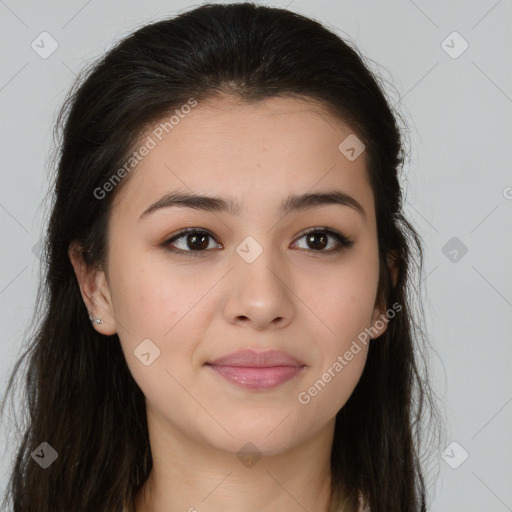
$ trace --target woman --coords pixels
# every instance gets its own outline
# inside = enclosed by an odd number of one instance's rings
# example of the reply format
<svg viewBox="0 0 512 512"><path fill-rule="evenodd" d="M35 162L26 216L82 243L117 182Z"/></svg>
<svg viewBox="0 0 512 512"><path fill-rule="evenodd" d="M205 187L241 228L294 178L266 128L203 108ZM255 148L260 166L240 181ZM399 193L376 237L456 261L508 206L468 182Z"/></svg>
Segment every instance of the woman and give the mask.
<svg viewBox="0 0 512 512"><path fill-rule="evenodd" d="M411 258L414 250L421 271L421 241L403 215L398 173L403 162L402 139L394 116L376 80L356 51L320 24L286 10L243 4L205 6L141 28L114 47L76 85L59 115L62 140L46 247L47 275L40 292L46 300L40 325L29 349L26 387L30 419L24 429L7 496L16 511L296 511L426 511L427 499L420 453L420 425L427 404L437 427L432 392L416 358L421 337L411 310Z"/></svg>

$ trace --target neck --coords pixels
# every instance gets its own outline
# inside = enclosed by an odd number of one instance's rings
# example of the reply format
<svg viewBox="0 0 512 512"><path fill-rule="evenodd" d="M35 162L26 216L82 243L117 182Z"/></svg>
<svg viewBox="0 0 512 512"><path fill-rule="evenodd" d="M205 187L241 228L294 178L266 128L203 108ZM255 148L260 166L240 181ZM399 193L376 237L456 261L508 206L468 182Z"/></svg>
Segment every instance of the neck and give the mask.
<svg viewBox="0 0 512 512"><path fill-rule="evenodd" d="M239 458L236 453L224 451L191 439L162 420L154 417L148 423L153 463L151 474L135 497L135 512L174 512L183 511L194 512L236 510L247 512L269 512L279 510L294 511L314 510L318 512L329 512L331 503L330 454L335 421L328 424L319 432L299 446L277 454L251 458Z"/></svg>

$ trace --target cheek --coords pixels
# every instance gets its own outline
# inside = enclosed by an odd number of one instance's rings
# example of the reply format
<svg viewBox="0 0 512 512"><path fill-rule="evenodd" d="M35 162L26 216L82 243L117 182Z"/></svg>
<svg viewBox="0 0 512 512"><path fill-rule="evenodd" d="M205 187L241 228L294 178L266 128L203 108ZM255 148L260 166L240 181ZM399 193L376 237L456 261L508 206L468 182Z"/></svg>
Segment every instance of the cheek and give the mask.
<svg viewBox="0 0 512 512"><path fill-rule="evenodd" d="M205 310L209 303L203 296L215 282L185 269L172 268L160 260L149 258L142 255L134 255L125 258L124 263L114 268L112 272L112 296L121 344L130 370L141 387L150 389L159 383L169 381L169 376L164 369L171 371L181 381L194 355L194 351L210 318L210 312ZM159 354L147 368L137 358L139 347L147 345L149 352Z"/></svg>
<svg viewBox="0 0 512 512"><path fill-rule="evenodd" d="M162 261L154 261L150 258L141 256L127 259L120 269L116 269L112 273L113 300L116 317L132 335L162 338L172 329L174 325L191 312L197 302L207 289L207 284L196 276L189 276L184 272L162 265Z"/></svg>
<svg viewBox="0 0 512 512"><path fill-rule="evenodd" d="M349 398L359 381L365 366L370 341L369 334L365 330L371 325L378 285L379 264L377 251L375 247L367 252L355 254L351 261L324 275L318 272L317 279L319 286L309 297L314 303L311 309L317 312L322 322L315 321L319 327L317 339L318 363L314 366L312 374L301 390L304 394L299 397L299 402L322 418L334 416Z"/></svg>
<svg viewBox="0 0 512 512"><path fill-rule="evenodd" d="M112 296L118 327L118 335L127 364L133 377L147 398L151 401L161 399L164 395L170 403L174 395L180 396L180 389L170 374L180 382L184 379L184 370L192 357L197 337L194 331L198 326L194 315L199 294L198 285L185 286L176 273L166 272L156 264L143 264L134 257L132 265L126 264L112 274Z"/></svg>
<svg viewBox="0 0 512 512"><path fill-rule="evenodd" d="M301 418L310 418L314 424L321 425L334 417L350 398L361 377L366 361L368 349L364 344L360 344L356 354L352 354L349 361L345 356L345 352L333 354L317 373L302 387L297 395L297 399L300 409Z"/></svg>
<svg viewBox="0 0 512 512"><path fill-rule="evenodd" d="M310 286L309 300L312 305L312 309L317 312L325 327L325 333L329 332L338 347L353 337L370 325L377 295L379 266L377 258L364 258L354 255L353 264L347 264L336 268L334 266L324 273L317 272L313 291Z"/></svg>

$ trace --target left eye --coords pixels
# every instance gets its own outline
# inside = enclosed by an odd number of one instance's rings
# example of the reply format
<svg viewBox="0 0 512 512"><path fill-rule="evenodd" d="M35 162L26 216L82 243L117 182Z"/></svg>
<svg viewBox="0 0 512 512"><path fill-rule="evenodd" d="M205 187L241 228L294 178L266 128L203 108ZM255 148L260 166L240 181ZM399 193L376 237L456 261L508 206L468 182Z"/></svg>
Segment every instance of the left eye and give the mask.
<svg viewBox="0 0 512 512"><path fill-rule="evenodd" d="M210 244L210 239L216 240L209 232L193 228L187 228L163 242L162 246L173 252L183 254L189 256L199 256L208 251L217 248L222 248L219 243ZM305 239L308 247L298 247L301 249L308 249L314 253L335 253L351 246L353 242L340 233L326 228L314 228L297 239L298 240ZM329 244L329 239L334 240L334 244Z"/></svg>
<svg viewBox="0 0 512 512"><path fill-rule="evenodd" d="M313 249L313 252L330 253L337 252L343 249L351 246L354 243L342 234L327 228L316 228L302 235L298 240L305 238L308 246L306 249ZM329 238L333 239L338 243L334 243L334 246L329 246L328 241ZM327 247L327 250L323 250Z"/></svg>

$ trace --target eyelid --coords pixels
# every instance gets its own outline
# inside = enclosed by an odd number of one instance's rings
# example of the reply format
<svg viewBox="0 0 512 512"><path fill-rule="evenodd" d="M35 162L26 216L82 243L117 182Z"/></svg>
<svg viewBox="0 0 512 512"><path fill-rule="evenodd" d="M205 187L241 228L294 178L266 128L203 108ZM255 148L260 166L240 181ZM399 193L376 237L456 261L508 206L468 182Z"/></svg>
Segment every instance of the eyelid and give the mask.
<svg viewBox="0 0 512 512"><path fill-rule="evenodd" d="M331 237L336 239L338 243L338 247L325 251L319 251L300 249L315 255L325 255L337 253L344 249L350 248L355 243L351 239L334 229L324 226L315 226L306 229L298 234L294 240L294 243L310 233L324 233ZM160 245L171 252L188 256L202 256L212 251L212 249L200 251L185 251L181 249L177 249L170 246L170 243L190 233L200 234L204 234L210 237L219 243L216 236L208 230L204 228L198 228L192 227L180 230L164 240Z"/></svg>

